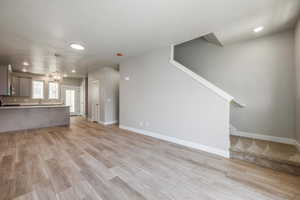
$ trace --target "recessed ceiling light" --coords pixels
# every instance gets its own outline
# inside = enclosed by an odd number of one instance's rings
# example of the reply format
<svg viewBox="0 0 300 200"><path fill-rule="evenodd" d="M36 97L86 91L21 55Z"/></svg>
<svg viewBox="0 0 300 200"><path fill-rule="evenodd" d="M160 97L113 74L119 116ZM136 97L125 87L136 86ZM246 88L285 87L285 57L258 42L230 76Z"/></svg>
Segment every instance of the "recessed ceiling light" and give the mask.
<svg viewBox="0 0 300 200"><path fill-rule="evenodd" d="M69 46L72 48L76 50L84 50L85 48L85 47L79 44L73 43Z"/></svg>
<svg viewBox="0 0 300 200"><path fill-rule="evenodd" d="M256 34L257 33L263 30L265 28L262 26L258 27L253 30Z"/></svg>
<svg viewBox="0 0 300 200"><path fill-rule="evenodd" d="M63 77L67 77L68 75L67 74L63 74Z"/></svg>
<svg viewBox="0 0 300 200"><path fill-rule="evenodd" d="M76 70L72 70L72 73L76 73Z"/></svg>
<svg viewBox="0 0 300 200"><path fill-rule="evenodd" d="M28 66L30 64L27 62L23 62L24 67L25 66Z"/></svg>
<svg viewBox="0 0 300 200"><path fill-rule="evenodd" d="M28 69L24 68L23 67L22 72L27 72L27 70Z"/></svg>

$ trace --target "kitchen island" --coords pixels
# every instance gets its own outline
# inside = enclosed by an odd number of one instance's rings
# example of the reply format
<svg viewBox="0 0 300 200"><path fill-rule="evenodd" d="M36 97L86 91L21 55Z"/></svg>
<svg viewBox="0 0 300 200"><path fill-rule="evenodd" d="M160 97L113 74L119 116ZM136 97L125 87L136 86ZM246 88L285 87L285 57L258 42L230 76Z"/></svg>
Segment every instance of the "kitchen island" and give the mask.
<svg viewBox="0 0 300 200"><path fill-rule="evenodd" d="M51 127L56 126L69 126L70 122L70 117L69 106L63 105L35 105L31 106L27 105L25 106L6 106L0 107L0 132L8 132L22 130Z"/></svg>

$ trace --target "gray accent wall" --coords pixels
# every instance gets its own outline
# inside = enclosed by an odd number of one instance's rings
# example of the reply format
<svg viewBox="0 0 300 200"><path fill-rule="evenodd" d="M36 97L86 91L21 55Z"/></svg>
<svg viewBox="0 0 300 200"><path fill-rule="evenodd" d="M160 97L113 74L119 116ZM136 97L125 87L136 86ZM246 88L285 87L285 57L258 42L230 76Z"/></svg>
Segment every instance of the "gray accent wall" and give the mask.
<svg viewBox="0 0 300 200"><path fill-rule="evenodd" d="M295 33L295 55L296 77L296 108L297 106L296 113L296 138L299 144L300 144L300 20L299 20L296 26Z"/></svg>
<svg viewBox="0 0 300 200"><path fill-rule="evenodd" d="M204 86L176 67L169 62L171 52L169 46L141 56L129 58L129 59L120 63L120 126L147 131L161 135L164 137L169 137L195 143L205 147L217 149L223 152L228 152L229 146L229 103L212 91Z"/></svg>
<svg viewBox="0 0 300 200"><path fill-rule="evenodd" d="M289 30L275 34L258 38L254 40L245 41L222 47L209 43L202 39L195 40L176 46L175 51L175 59L201 76L227 92L243 104L247 104L245 108L240 108L233 105L231 108L231 123L240 131L258 134L289 138L295 138L295 85L294 52L294 30Z"/></svg>

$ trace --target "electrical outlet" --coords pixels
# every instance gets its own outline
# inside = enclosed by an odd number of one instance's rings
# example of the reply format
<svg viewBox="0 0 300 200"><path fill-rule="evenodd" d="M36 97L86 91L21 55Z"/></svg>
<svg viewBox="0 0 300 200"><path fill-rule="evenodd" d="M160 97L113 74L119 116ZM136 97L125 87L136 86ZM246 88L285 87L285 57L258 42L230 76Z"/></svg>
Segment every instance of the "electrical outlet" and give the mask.
<svg viewBox="0 0 300 200"><path fill-rule="evenodd" d="M139 122L139 126L143 127L141 126L143 126L143 122Z"/></svg>
<svg viewBox="0 0 300 200"><path fill-rule="evenodd" d="M150 123L149 122L145 122L145 126L148 127L150 126Z"/></svg>

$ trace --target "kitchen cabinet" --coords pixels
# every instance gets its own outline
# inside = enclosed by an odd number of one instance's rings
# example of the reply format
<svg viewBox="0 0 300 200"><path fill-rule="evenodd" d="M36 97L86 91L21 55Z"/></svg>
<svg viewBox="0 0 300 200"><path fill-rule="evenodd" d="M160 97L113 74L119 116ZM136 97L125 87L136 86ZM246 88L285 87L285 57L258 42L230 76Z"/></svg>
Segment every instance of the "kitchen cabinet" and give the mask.
<svg viewBox="0 0 300 200"><path fill-rule="evenodd" d="M31 78L26 78L20 77L19 80L19 96L24 97L30 97L31 95L32 82Z"/></svg>
<svg viewBox="0 0 300 200"><path fill-rule="evenodd" d="M0 66L0 96L6 95L10 95L10 71L9 66Z"/></svg>
<svg viewBox="0 0 300 200"><path fill-rule="evenodd" d="M19 96L20 94L19 90L19 86L20 82L19 83L19 78L15 76L12 76L12 83L11 81L12 87L11 96Z"/></svg>
<svg viewBox="0 0 300 200"><path fill-rule="evenodd" d="M12 82L11 80L12 88L12 96L23 97L29 97L31 96L32 80L31 78L25 77L20 77L12 76Z"/></svg>
<svg viewBox="0 0 300 200"><path fill-rule="evenodd" d="M29 97L31 96L32 84L32 78L28 77L21 77L13 75L11 71L11 66L0 66L0 96L10 96Z"/></svg>

